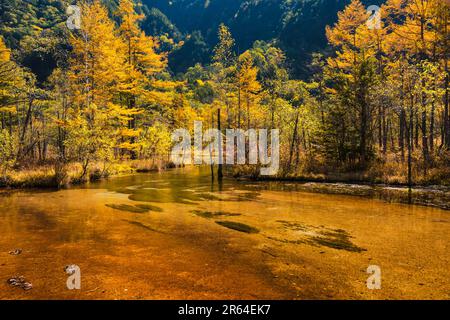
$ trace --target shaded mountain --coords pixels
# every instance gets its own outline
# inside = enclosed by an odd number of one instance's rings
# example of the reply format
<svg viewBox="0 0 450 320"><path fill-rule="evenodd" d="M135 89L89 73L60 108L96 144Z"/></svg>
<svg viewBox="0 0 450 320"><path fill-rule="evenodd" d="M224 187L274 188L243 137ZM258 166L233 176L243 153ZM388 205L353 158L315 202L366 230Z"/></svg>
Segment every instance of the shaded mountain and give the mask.
<svg viewBox="0 0 450 320"><path fill-rule="evenodd" d="M325 50L326 46L325 27L334 23L337 19L337 12L342 10L351 0L170 0L141 0L146 6L157 8L167 16L179 29L183 33L188 34L194 31L199 31L211 49L217 41L216 33L220 23L224 23L231 29L237 45L236 50L242 52L251 47L255 40L262 40L275 43L285 51L295 75L300 76L305 76L307 72L305 66L312 52ZM176 71L183 71L184 67L178 66L178 61L172 61ZM362 1L368 4L381 4L382 0Z"/></svg>

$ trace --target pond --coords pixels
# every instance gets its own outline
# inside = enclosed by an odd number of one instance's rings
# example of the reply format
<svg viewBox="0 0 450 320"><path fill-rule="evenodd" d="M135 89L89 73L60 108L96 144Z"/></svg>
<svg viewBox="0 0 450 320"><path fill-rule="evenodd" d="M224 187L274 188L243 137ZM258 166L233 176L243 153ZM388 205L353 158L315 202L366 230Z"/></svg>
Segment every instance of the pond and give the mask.
<svg viewBox="0 0 450 320"><path fill-rule="evenodd" d="M386 202L378 198L309 192L288 183L263 183L225 179L222 183L212 182L206 169L188 168L159 173L139 174L114 178L84 187L57 191L44 190L5 192L0 195L0 299L416 299L450 299L450 279L448 275L450 259L450 212L439 208ZM73 264L79 266L81 273L81 290L67 290L65 266ZM378 266L381 271L381 289L371 291L366 283L371 274L367 273L368 266ZM33 287L29 290L9 285L8 278L23 276Z"/></svg>

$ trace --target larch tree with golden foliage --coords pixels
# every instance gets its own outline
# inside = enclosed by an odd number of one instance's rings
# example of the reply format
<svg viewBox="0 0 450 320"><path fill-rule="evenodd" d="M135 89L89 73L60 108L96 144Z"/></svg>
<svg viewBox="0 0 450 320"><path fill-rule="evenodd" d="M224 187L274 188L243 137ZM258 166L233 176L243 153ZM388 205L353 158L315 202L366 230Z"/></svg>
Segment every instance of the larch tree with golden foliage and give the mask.
<svg viewBox="0 0 450 320"><path fill-rule="evenodd" d="M245 103L246 107L247 129L251 128L250 124L251 120L251 110L252 104L258 99L258 95L262 88L260 84L257 79L258 71L257 67L254 66L253 59L250 53L248 51L239 56L238 67L238 82L239 95ZM240 104L239 102L238 119L238 128L242 127L241 126L241 113Z"/></svg>
<svg viewBox="0 0 450 320"><path fill-rule="evenodd" d="M340 85L336 92L341 96L341 102L348 107L352 108L352 114L357 115L359 126L356 128L359 135L359 142L358 146L352 146L355 150L350 151L343 158L351 158L355 159L355 153L358 154L359 162L361 167L365 167L372 151L372 142L370 138L371 122L372 110L369 102L370 92L375 83L376 62L375 55L378 49L374 42L375 38L367 27L366 23L368 16L365 8L359 0L353 0L344 10L338 14L338 22L332 27L327 27L326 34L329 42L336 50L336 56L328 59L329 71L334 74L335 79ZM347 128L342 128L343 132L348 132Z"/></svg>
<svg viewBox="0 0 450 320"><path fill-rule="evenodd" d="M109 161L112 157L112 149L120 146L122 132L134 114L135 110L128 110L126 105L122 104L120 96L127 81L125 47L124 43L117 34L115 24L109 17L106 9L99 0L95 0L91 3L87 2L81 3L82 18L81 22L82 28L74 31L71 35L70 41L73 48L69 74L73 95L74 107L71 111L71 118L67 124L70 133L66 142L73 152L73 156L82 163L83 169L81 179L85 178L88 171L89 164L95 160Z"/></svg>
<svg viewBox="0 0 450 320"><path fill-rule="evenodd" d="M133 114L126 132L130 139L129 142L125 142L123 145L132 150L132 157L136 158L136 153L140 148L136 139L139 135L139 130L137 129L136 116L143 112L142 105L168 102L170 98L167 92L174 87L174 83L167 81L158 81L155 76L166 68L167 60L165 55L157 52L159 46L157 40L151 36L147 36L140 28L139 23L144 17L135 11L135 3L131 0L121 0L116 14L120 18L119 34L125 45L125 56L126 62L125 69L127 78L120 89L129 109Z"/></svg>

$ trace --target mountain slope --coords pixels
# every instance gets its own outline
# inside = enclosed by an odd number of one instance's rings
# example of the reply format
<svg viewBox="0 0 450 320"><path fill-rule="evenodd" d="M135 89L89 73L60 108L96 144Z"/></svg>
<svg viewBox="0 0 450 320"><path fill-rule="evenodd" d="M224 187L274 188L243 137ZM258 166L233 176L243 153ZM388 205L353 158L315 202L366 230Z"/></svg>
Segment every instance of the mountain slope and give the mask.
<svg viewBox="0 0 450 320"><path fill-rule="evenodd" d="M217 29L220 23L224 23L229 26L236 40L237 50L241 52L251 47L254 41L258 40L273 41L286 52L296 75L305 75L306 71L304 65L312 52L324 50L326 46L325 29L326 25L332 25L337 19L337 12L342 10L351 0L170 0L141 0L147 7L156 7L162 12L185 34L190 33L196 30L200 31L209 47L213 47L217 41L216 37ZM382 0L369 0L365 4L381 4Z"/></svg>

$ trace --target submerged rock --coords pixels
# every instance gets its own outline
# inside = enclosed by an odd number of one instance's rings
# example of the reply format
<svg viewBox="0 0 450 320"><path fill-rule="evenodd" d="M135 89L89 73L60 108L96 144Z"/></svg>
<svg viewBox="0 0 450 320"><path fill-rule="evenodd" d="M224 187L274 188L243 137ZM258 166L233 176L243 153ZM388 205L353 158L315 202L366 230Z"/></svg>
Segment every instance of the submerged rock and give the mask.
<svg viewBox="0 0 450 320"><path fill-rule="evenodd" d="M30 290L33 288L32 283L26 281L26 279L22 276L15 276L7 280L7 283L12 286L17 287L19 287L26 291Z"/></svg>
<svg viewBox="0 0 450 320"><path fill-rule="evenodd" d="M251 234L259 233L259 230L255 228L245 224L236 222L228 221L216 221L216 223L224 227L241 232L248 233L253 233Z"/></svg>
<svg viewBox="0 0 450 320"><path fill-rule="evenodd" d="M125 204L119 204L121 205L113 204L106 204L107 207L117 210L122 211L134 213L148 213L150 210L147 208L143 208Z"/></svg>
<svg viewBox="0 0 450 320"><path fill-rule="evenodd" d="M232 213L220 211L216 212L204 211L198 210L194 210L190 212L201 217L210 219L211 218L223 216L230 217L235 216L239 216L242 214L236 213Z"/></svg>
<svg viewBox="0 0 450 320"><path fill-rule="evenodd" d="M323 226L311 226L299 222L279 220L276 222L280 223L287 232L288 236L294 237L297 239L282 239L270 236L267 238L278 242L294 244L307 244L315 246L323 246L339 250L343 250L353 252L358 252L367 251L366 249L358 247L358 246L352 243L350 239L353 238L347 231L340 229L334 229Z"/></svg>
<svg viewBox="0 0 450 320"><path fill-rule="evenodd" d="M22 249L15 249L11 251L8 253L11 255L20 255L22 253Z"/></svg>

